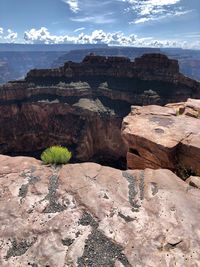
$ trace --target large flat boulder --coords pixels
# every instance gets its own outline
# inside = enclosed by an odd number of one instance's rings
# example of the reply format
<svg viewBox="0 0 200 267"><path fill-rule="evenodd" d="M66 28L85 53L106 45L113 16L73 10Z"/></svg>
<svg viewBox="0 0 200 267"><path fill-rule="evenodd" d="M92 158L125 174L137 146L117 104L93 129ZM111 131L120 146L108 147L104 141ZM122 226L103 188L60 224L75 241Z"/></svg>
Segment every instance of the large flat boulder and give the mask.
<svg viewBox="0 0 200 267"><path fill-rule="evenodd" d="M190 186L168 170L134 170L122 171L92 163L77 164L54 168L50 166L45 166L33 158L0 156L0 267L23 267L27 266L42 267L46 266L57 267L81 267L85 266L92 267L133 267L137 266L160 267L182 266L186 267L199 266L200 258L199 248L200 242L199 222L200 218L200 190Z"/></svg>
<svg viewBox="0 0 200 267"><path fill-rule="evenodd" d="M187 99L189 101L180 103L167 105L163 107L154 105L142 107L132 107L131 113L123 119L122 134L124 139L128 146L127 159L128 168L133 169L139 169L152 168L156 169L161 168L166 168L189 177L191 174L196 175L200 175L200 100Z"/></svg>

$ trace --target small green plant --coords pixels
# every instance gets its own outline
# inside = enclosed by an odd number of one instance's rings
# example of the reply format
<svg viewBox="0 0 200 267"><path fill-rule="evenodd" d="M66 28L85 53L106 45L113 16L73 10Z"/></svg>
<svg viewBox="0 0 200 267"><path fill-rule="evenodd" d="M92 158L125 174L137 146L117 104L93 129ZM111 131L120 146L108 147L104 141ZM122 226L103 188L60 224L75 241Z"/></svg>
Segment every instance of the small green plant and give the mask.
<svg viewBox="0 0 200 267"><path fill-rule="evenodd" d="M72 154L67 148L60 146L54 146L47 148L41 155L41 160L46 164L56 164L56 165L60 164L64 164L68 163L72 156Z"/></svg>

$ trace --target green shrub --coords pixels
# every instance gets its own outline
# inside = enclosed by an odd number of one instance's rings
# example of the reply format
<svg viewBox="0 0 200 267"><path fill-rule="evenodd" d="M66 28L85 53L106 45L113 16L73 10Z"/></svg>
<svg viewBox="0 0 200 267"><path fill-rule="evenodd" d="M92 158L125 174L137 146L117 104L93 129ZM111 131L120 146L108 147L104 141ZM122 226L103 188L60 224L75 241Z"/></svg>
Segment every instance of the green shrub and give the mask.
<svg viewBox="0 0 200 267"><path fill-rule="evenodd" d="M71 158L72 154L67 148L60 146L53 146L51 147L46 149L41 155L41 160L46 164L64 164L68 163L68 162Z"/></svg>

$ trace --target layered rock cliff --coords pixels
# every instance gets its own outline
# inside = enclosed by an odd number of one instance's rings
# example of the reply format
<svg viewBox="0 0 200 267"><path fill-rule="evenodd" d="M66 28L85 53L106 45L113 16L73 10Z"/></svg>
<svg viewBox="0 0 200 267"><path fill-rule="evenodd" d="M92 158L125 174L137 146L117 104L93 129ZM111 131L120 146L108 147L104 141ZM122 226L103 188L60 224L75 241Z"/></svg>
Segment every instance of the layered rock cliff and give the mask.
<svg viewBox="0 0 200 267"><path fill-rule="evenodd" d="M77 50L73 50L59 57L53 62L52 67L55 68L62 66L66 61L81 62L84 58L84 57L90 53L95 53L96 55L107 56L121 56L128 57L133 61L136 57L140 57L144 54L149 53L160 53L164 54L173 59L178 60L181 72L185 75L193 79L200 81L200 50L193 50L177 48L156 48L134 47L114 47L108 46L110 47Z"/></svg>
<svg viewBox="0 0 200 267"><path fill-rule="evenodd" d="M125 167L126 147L120 132L122 119L130 112L131 105L164 104L171 102L183 101L190 97L200 97L200 87L199 83L180 74L177 60L169 60L166 56L158 54L143 55L132 62L127 58L114 57L88 56L80 63L67 62L63 67L57 69L41 70L33 70L28 73L25 80L9 83L0 87L0 122L3 126L0 130L0 153L16 155L39 155L42 150L51 145L59 144L68 146L73 151L74 161L95 161L106 164L121 167Z"/></svg>
<svg viewBox="0 0 200 267"><path fill-rule="evenodd" d="M164 104L181 100L185 100L189 97L197 97L200 93L200 83L182 75L179 71L178 61L169 59L165 55L159 54L146 54L139 58L136 58L134 62L130 61L130 59L122 57L108 57L91 55L85 57L81 63L66 62L64 66L56 69L46 70L33 70L28 73L26 78L26 82L32 82L39 85L49 85L56 84L61 81L67 83L74 81L85 81L89 82L93 90L95 90L100 94L104 93L104 88L113 92L115 92L116 99L122 97L116 95L120 92L126 95L129 103L137 103L138 105L147 104L150 102ZM154 96L153 100L150 96Z"/></svg>
<svg viewBox="0 0 200 267"><path fill-rule="evenodd" d="M44 166L38 161L32 158L19 157L13 158L0 155L0 213L1 217L0 230L0 267L23 267L27 266L38 267L81 267L85 266L92 267L133 267L137 266L160 267L182 266L187 267L198 267L200 260L199 248L200 244L199 224L200 218L200 190L190 186L168 170L152 170L148 169L144 171L136 170L122 171L92 163L72 164L57 168Z"/></svg>

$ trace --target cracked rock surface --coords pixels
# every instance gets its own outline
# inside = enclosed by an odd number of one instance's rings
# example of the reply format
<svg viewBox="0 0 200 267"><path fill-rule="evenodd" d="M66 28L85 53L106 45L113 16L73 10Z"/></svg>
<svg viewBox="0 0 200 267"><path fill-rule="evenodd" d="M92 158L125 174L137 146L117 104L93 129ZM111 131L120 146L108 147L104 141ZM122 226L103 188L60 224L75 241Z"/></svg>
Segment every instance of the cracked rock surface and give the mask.
<svg viewBox="0 0 200 267"><path fill-rule="evenodd" d="M44 267L136 267L144 266L153 267L169 267L173 266L198 267L200 262L200 234L199 230L200 212L200 191L183 181L169 170L134 170L122 171L93 163L71 164L60 167L45 166L33 158L19 157L14 158L1 155L0 160L0 267L23 267L27 266Z"/></svg>
<svg viewBox="0 0 200 267"><path fill-rule="evenodd" d="M200 100L192 99L188 99L187 102L172 104L167 105L163 107L154 105L142 107L132 106L132 112L123 120L122 133L123 137L128 146L127 159L128 168L133 169L137 169L154 168L152 169L165 168L170 169L186 179L191 175L200 175L200 112Z"/></svg>

